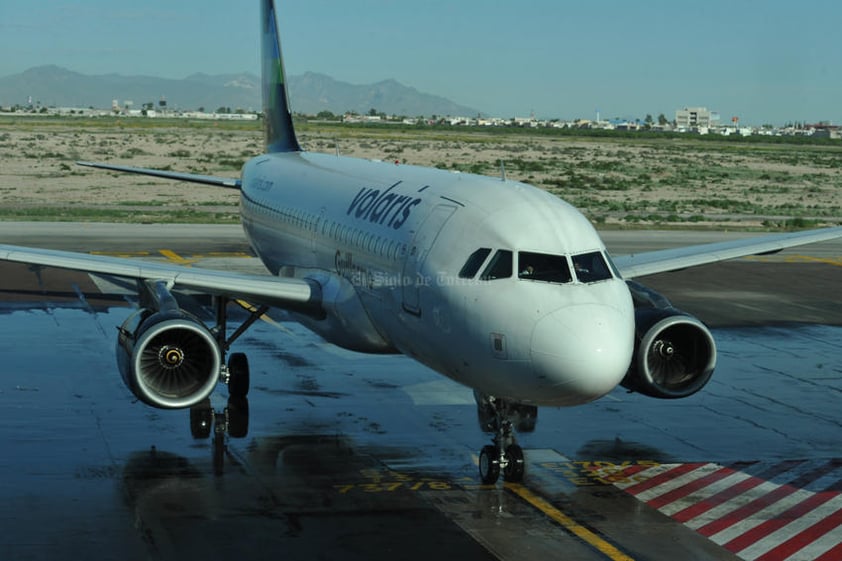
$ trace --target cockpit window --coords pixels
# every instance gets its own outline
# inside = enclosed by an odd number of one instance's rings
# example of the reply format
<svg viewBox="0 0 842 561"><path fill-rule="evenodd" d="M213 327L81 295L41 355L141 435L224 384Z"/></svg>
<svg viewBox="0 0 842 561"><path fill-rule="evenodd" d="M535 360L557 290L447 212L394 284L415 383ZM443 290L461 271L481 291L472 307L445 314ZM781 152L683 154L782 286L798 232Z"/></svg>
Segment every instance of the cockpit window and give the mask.
<svg viewBox="0 0 842 561"><path fill-rule="evenodd" d="M492 280L504 278L508 278L512 276L512 266L513 256L512 251L506 250L498 250L494 255L486 267L481 276L481 280Z"/></svg>
<svg viewBox="0 0 842 561"><path fill-rule="evenodd" d="M610 270L601 252L591 252L572 256L575 274L578 280L583 283L590 283L604 280L612 278Z"/></svg>
<svg viewBox="0 0 842 561"><path fill-rule="evenodd" d="M458 275L461 278L472 279L477 273L491 251L490 247L478 249L470 255L460 271Z"/></svg>
<svg viewBox="0 0 842 561"><path fill-rule="evenodd" d="M567 283L571 281L572 277L566 257L562 255L557 255L528 252L518 252L518 278L522 279L547 282L560 283Z"/></svg>
<svg viewBox="0 0 842 561"><path fill-rule="evenodd" d="M616 266L612 259L610 255L606 251L605 257L609 267L612 273L615 278L622 279L622 275Z"/></svg>

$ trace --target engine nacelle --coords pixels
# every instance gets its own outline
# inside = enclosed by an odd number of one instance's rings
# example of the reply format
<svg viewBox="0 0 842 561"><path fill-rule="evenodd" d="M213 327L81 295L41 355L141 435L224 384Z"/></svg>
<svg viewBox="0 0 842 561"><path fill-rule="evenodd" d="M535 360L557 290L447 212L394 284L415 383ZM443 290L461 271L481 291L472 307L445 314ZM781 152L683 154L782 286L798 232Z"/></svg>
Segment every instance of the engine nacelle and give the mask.
<svg viewBox="0 0 842 561"><path fill-rule="evenodd" d="M631 366L621 385L626 388L652 397L669 399L686 397L699 391L711 379L716 363L716 346L712 335L706 326L697 318L673 308L667 300L653 291L635 283L629 282L636 307L635 313L636 329L636 347Z"/></svg>
<svg viewBox="0 0 842 561"><path fill-rule="evenodd" d="M218 383L221 366L221 353L215 338L201 322L183 310L171 310L155 312L145 309L140 309L129 317L120 328L116 350L118 366L125 383L137 398L151 406L170 409L191 407L208 397Z"/></svg>

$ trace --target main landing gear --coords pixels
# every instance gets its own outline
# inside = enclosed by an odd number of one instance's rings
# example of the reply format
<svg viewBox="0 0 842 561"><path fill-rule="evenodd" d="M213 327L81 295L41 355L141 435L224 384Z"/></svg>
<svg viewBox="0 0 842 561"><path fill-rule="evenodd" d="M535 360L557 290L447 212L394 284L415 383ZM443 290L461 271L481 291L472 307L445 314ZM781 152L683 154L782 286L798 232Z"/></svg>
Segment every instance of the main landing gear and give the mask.
<svg viewBox="0 0 842 561"><path fill-rule="evenodd" d="M241 307L250 312L249 316L228 338L227 331L227 305L230 299L217 295L214 299L214 309L216 317L216 326L213 331L223 358L234 341L238 338L252 325L269 310L269 306L262 306L258 308L249 307L238 301ZM250 383L250 374L248 361L245 353L231 353L226 367L222 369L221 381L227 384L230 397L235 398L245 398L248 394Z"/></svg>
<svg viewBox="0 0 842 561"><path fill-rule="evenodd" d="M481 427L485 432L494 432L493 444L484 446L479 454L479 472L482 483L488 485L495 484L502 472L505 482L518 483L522 481L525 473L525 464L523 450L516 442L514 434L515 426L522 432L529 432L534 430L537 413L537 407L519 404L503 399L476 393L475 397L478 405L478 416Z"/></svg>
<svg viewBox="0 0 842 561"><path fill-rule="evenodd" d="M190 413L190 426L192 436L196 439L208 439L213 433L213 466L216 475L222 475L226 450L226 436L233 438L244 438L248 435L249 415L248 394L250 386L250 371L248 359L245 353L238 352L229 354L227 365L222 368L220 374L220 381L227 384L229 396L226 406L221 410L215 410L209 398L191 408ZM231 344L264 314L268 309L268 305L257 308L246 308L250 315L229 337L227 333L227 305L229 301L226 297L214 297L214 310L216 317L216 327L212 330L224 359Z"/></svg>

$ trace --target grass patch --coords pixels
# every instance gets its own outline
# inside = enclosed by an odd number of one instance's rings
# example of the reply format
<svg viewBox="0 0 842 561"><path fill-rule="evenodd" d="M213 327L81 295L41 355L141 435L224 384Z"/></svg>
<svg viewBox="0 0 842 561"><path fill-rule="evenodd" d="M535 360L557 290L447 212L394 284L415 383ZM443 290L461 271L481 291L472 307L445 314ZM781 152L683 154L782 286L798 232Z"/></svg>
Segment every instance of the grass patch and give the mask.
<svg viewBox="0 0 842 561"><path fill-rule="evenodd" d="M309 150L427 166L500 178L502 161L508 179L533 184L569 201L599 225L709 226L720 221L731 229L747 222L756 228L765 220L770 228L800 228L802 224L839 222L842 205L842 141L805 142L799 139L744 139L644 133L603 134L592 131L504 128L308 123L295 119L299 137ZM0 209L1 219L144 221L237 221L233 203L207 201L215 196L203 194L201 203L181 202L182 188L167 196L147 187L160 181L75 167L73 159L104 161L209 175L235 175L247 159L263 151L260 121L196 121L169 119L84 118L30 118L0 117L0 136L8 177L2 197L9 208ZM61 180L72 175L91 177L91 189L128 186L126 200L106 204L110 208L49 208L50 194L67 188ZM26 160L15 169L8 162ZM230 205L233 212L214 212ZM44 208L33 211L43 200Z"/></svg>
<svg viewBox="0 0 842 561"><path fill-rule="evenodd" d="M188 209L168 210L127 210L84 208L54 208L46 207L36 208L0 208L0 220L7 221L80 222L152 223L202 223L235 224L239 223L239 214L235 212L212 212Z"/></svg>

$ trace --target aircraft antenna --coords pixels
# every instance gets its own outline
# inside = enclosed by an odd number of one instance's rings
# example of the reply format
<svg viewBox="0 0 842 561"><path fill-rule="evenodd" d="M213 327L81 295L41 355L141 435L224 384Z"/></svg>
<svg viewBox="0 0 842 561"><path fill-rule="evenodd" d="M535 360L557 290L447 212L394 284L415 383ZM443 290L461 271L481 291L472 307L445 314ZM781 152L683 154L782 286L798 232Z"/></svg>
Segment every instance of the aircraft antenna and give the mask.
<svg viewBox="0 0 842 561"><path fill-rule="evenodd" d="M506 180L506 176L504 160L500 158L500 163L501 181L505 182Z"/></svg>

